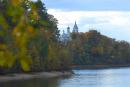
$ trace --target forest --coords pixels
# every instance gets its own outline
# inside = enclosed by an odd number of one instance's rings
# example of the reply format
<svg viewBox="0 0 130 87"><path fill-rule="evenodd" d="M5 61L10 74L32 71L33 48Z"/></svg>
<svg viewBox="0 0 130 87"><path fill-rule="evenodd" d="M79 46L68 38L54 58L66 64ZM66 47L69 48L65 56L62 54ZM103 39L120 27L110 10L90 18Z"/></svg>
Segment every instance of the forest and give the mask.
<svg viewBox="0 0 130 87"><path fill-rule="evenodd" d="M58 22L56 18L52 15L48 13L44 3L40 0L35 1L35 2L28 0L0 0L0 54L0 73L4 73L25 72L36 72L41 71L66 70L70 69L70 66L75 65L96 65L100 64L105 65L116 64L129 64L130 60L130 45L128 42L124 41L116 41L115 39L102 35L101 33L94 29L84 33L72 33L71 36L72 40L67 42L67 44L62 43L59 39L60 35L60 32L57 26Z"/></svg>
<svg viewBox="0 0 130 87"><path fill-rule="evenodd" d="M72 34L72 40L69 45L72 51L71 52L73 60L73 64L76 65L128 65L130 62L130 43L126 41L118 41L114 39L101 34L101 33L96 30L94 30L92 29L85 33Z"/></svg>

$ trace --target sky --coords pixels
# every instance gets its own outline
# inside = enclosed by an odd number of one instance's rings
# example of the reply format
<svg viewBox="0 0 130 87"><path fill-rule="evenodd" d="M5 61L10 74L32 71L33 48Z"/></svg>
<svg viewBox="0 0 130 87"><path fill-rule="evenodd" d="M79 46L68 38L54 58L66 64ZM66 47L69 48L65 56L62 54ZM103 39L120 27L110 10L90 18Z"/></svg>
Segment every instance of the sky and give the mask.
<svg viewBox="0 0 130 87"><path fill-rule="evenodd" d="M62 32L63 28L65 31L67 27L70 26L71 30L72 30L74 23L76 20L80 32L86 32L91 29L95 29L99 31L103 34L110 37L115 38L118 40L125 40L129 42L130 42L130 0L46 0L42 1L44 2L48 10L48 13L52 14L56 18L58 19L59 25L58 23L58 27Z"/></svg>

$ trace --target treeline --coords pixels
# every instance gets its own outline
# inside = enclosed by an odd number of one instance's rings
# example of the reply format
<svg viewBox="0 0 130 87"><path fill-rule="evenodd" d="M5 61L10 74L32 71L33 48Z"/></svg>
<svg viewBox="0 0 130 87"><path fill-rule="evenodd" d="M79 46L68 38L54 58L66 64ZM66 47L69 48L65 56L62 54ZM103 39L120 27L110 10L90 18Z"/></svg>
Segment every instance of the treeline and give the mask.
<svg viewBox="0 0 130 87"><path fill-rule="evenodd" d="M45 6L42 2L41 0L38 0L34 2L30 0L0 0L0 73L11 72L24 72L33 71L58 70L62 70L67 69L71 62L71 58L69 58L69 52L64 45L60 44L58 40L59 36L59 31L57 27L57 19L54 18L53 15L48 14Z"/></svg>
<svg viewBox="0 0 130 87"><path fill-rule="evenodd" d="M73 60L73 65L125 65L130 64L130 44L128 42L124 41L116 41L116 40L103 35L99 32L95 30L90 30L89 32L83 33L73 33L72 36L72 41L70 42L68 46L70 47Z"/></svg>

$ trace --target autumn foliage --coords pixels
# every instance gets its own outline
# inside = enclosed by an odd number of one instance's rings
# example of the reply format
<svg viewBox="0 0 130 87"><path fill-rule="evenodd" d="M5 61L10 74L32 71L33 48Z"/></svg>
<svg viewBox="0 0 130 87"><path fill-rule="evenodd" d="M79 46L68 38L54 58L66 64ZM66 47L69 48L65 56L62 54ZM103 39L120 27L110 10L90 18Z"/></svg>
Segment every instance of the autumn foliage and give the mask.
<svg viewBox="0 0 130 87"><path fill-rule="evenodd" d="M72 51L71 52L73 59L73 64L76 65L129 65L130 61L130 44L128 42L124 41L116 41L115 39L111 38L108 37L103 35L99 32L97 30L93 30L93 29L85 33L72 34L72 41L70 43L70 47Z"/></svg>
<svg viewBox="0 0 130 87"><path fill-rule="evenodd" d="M57 46L56 47L51 45L52 44L57 44L58 42L59 31L57 27L57 21L52 15L48 14L44 4L39 0L35 2L28 0L1 0L0 3L0 11L1 9L0 16L0 68L1 72L6 71L10 72L33 71L39 71L48 70L44 68L46 67L50 70L51 69L57 69L55 70L61 69L61 63L62 57L59 58L60 53L59 55L55 52L61 49ZM50 63L56 65L47 65L50 64ZM67 55L66 52L65 53L65 55ZM53 63L51 62L52 60L53 62ZM64 56L64 53L62 53L63 54Z"/></svg>

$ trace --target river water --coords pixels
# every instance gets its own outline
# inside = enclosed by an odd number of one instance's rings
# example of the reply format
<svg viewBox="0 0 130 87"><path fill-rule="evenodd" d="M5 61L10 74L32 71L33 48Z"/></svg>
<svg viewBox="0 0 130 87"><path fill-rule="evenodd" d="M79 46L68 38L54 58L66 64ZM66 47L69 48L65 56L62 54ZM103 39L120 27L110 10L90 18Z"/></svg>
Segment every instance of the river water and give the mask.
<svg viewBox="0 0 130 87"><path fill-rule="evenodd" d="M45 79L36 79L20 81L13 81L4 83L0 83L0 87L130 87L130 68L121 68L119 69L106 69L90 70L73 70L75 74L75 75L68 77L64 77L49 79L43 80Z"/></svg>

